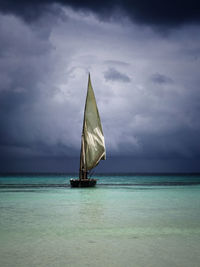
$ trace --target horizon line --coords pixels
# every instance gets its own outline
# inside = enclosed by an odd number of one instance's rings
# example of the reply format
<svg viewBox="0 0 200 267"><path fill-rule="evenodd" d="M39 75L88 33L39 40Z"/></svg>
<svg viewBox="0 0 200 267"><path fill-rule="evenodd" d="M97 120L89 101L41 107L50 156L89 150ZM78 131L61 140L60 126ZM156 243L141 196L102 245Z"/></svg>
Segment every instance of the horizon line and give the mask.
<svg viewBox="0 0 200 267"><path fill-rule="evenodd" d="M98 172L100 173L96 173L92 176L98 176L96 175L105 176L105 175L112 176L119 176L124 175L128 176L135 175L141 176L143 175L150 176L152 175L159 176L171 175L169 176L176 175L200 175L200 172ZM14 176L12 175L19 176L24 176L28 175L32 176L37 175L37 176L41 175L48 176L58 175L62 176L67 175L71 175L78 176L78 173L76 172L0 172L0 177L5 176Z"/></svg>

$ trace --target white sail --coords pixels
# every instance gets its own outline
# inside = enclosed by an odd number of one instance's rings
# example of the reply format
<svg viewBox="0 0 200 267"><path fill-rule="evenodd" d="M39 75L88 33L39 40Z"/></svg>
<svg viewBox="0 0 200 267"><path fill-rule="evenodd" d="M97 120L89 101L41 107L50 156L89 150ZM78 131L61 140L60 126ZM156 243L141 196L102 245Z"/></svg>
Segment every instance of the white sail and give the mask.
<svg viewBox="0 0 200 267"><path fill-rule="evenodd" d="M91 84L90 75L89 76L88 83L88 87L86 100L85 107L82 138L81 153L81 164L80 168L82 171L86 171L90 170L96 166L99 162L101 159L105 159L106 155L104 138L102 128L99 114L97 106L93 89Z"/></svg>

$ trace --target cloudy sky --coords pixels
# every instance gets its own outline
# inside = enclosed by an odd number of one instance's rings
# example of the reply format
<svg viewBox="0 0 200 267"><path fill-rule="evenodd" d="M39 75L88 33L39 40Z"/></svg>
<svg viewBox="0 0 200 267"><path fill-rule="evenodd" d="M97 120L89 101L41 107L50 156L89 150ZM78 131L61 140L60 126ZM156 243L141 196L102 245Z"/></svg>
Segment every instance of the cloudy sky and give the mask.
<svg viewBox="0 0 200 267"><path fill-rule="evenodd" d="M86 94L88 74L90 72L104 131L107 153L107 161L101 162L96 170L102 172L200 172L200 87L200 5L195 0L185 1L132 0L94 1L43 0L39 1L23 0L0 0L0 172L78 172L79 164L80 142L84 105Z"/></svg>

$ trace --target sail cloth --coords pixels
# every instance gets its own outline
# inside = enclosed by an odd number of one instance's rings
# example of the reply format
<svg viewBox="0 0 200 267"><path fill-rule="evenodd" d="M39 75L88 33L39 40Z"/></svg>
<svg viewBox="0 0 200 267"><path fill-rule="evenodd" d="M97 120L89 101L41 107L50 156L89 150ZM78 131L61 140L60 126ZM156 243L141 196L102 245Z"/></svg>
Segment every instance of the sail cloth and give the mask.
<svg viewBox="0 0 200 267"><path fill-rule="evenodd" d="M85 106L83 126L82 140L81 149L81 169L85 171L91 170L93 168L98 164L100 160L105 159L106 155L105 150L105 143L102 128L99 114L96 102L95 97L90 78L90 74L89 73L87 94Z"/></svg>

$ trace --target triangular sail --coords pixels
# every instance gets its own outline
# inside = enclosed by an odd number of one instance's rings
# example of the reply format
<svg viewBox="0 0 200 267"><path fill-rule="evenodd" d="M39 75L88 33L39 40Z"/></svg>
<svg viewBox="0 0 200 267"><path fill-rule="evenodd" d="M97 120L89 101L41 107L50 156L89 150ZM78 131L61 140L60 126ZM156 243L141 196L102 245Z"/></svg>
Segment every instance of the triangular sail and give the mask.
<svg viewBox="0 0 200 267"><path fill-rule="evenodd" d="M80 172L80 178L87 178L87 171L91 170L93 168L98 164L100 160L105 159L106 154L105 151L105 145L103 133L99 114L97 106L93 89L91 83L90 76L89 74L88 84L87 95L86 99L84 115L83 128L81 146Z"/></svg>

